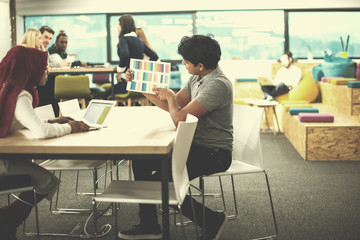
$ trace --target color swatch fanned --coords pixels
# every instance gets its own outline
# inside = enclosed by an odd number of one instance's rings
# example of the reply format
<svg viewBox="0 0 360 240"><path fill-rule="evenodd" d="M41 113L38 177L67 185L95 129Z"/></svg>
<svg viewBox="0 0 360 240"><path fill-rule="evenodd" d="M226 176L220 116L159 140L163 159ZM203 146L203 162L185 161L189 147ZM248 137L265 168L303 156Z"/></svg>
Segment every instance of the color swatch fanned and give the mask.
<svg viewBox="0 0 360 240"><path fill-rule="evenodd" d="M149 93L153 93L152 91L153 87L164 88L169 88L170 80L170 63L150 61L144 60L134 59L130 59L130 68L132 71L134 77L132 81L127 83L127 90L130 91L144 92Z"/></svg>

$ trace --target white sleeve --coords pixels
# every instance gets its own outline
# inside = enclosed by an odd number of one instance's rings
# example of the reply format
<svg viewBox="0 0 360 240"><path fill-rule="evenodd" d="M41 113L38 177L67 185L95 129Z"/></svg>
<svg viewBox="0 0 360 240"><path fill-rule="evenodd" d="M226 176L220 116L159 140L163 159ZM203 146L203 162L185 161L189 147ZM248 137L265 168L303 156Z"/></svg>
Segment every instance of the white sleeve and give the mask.
<svg viewBox="0 0 360 240"><path fill-rule="evenodd" d="M16 119L21 125L30 130L34 137L39 138L44 138L57 137L62 136L71 132L71 126L68 124L51 124L43 121L37 116L35 111L32 106L32 96L26 91L22 91L19 95L17 101L14 114L14 119Z"/></svg>
<svg viewBox="0 0 360 240"><path fill-rule="evenodd" d="M61 63L63 59L61 58L59 54L55 53L54 53L50 55L49 58L49 64L51 68L58 67L60 67L60 63Z"/></svg>

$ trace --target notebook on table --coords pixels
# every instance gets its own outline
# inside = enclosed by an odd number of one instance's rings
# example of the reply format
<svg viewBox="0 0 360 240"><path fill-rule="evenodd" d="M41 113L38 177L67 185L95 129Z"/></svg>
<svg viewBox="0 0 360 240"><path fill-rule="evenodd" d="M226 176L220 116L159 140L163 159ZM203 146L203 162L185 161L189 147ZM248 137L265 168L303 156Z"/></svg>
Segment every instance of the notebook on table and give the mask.
<svg viewBox="0 0 360 240"><path fill-rule="evenodd" d="M100 128L104 127L104 123L111 110L112 110L116 103L116 101L108 100L104 100L95 99L91 100L82 118L82 120L90 126L90 130L100 129Z"/></svg>

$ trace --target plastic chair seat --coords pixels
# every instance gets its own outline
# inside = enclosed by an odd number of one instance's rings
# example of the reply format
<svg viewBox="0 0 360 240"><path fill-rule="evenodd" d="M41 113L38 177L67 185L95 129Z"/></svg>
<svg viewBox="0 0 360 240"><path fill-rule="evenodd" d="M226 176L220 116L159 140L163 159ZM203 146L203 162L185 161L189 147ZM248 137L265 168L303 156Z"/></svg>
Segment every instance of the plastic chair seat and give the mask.
<svg viewBox="0 0 360 240"><path fill-rule="evenodd" d="M43 167L50 171L64 171L85 170L91 170L96 168L100 168L106 164L106 160L87 160L89 161L84 160L66 159L67 160L63 159L59 160L48 160L40 164Z"/></svg>
<svg viewBox="0 0 360 240"><path fill-rule="evenodd" d="M96 197L96 201L102 202L127 203L132 203L155 204L161 204L162 200L161 197L161 182L149 181L137 181L115 180L117 181L112 181L105 191L100 195ZM170 182L169 185L169 205L176 205L179 203L176 199L174 188L174 184Z"/></svg>
<svg viewBox="0 0 360 240"><path fill-rule="evenodd" d="M259 167L253 165L238 161L239 160L233 160L228 170L224 172L215 173L207 176L203 176L203 178L210 177L221 176L234 175L238 174L255 173L259 173L264 171Z"/></svg>

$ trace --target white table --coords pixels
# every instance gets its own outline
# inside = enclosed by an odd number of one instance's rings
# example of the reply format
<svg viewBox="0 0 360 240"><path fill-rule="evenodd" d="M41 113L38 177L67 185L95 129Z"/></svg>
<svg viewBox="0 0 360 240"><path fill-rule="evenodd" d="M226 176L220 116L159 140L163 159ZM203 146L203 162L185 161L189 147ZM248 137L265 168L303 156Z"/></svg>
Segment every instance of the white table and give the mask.
<svg viewBox="0 0 360 240"><path fill-rule="evenodd" d="M6 138L0 138L0 159L20 159L43 158L66 159L106 159L104 160L130 159L135 161L139 159L157 159L161 160L162 170L162 193L163 239L170 239L169 228L169 221L168 188L169 176L168 172L175 135L175 127L170 117L169 113L162 110L157 107L115 107L108 116L105 123L108 127L99 130L72 134L57 138L45 139L33 139L28 129L19 130L16 134L7 136Z"/></svg>

